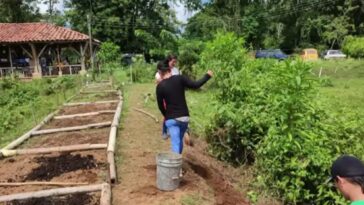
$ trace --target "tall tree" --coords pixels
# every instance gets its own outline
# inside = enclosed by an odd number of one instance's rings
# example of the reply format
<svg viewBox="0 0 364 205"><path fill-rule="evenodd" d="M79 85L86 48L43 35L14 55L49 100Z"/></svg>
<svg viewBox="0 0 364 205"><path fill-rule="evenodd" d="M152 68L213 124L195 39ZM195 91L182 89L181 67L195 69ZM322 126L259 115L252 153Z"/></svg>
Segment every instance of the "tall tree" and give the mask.
<svg viewBox="0 0 364 205"><path fill-rule="evenodd" d="M59 3L59 0L39 0L39 3L46 5L47 5L47 14L46 14L43 16L48 22L53 23L58 21L55 19L59 19L61 15L60 11L58 11L55 6L55 5Z"/></svg>
<svg viewBox="0 0 364 205"><path fill-rule="evenodd" d="M162 31L167 31L171 33L175 33L178 31L177 26L177 21L174 12L165 0L96 0L88 1L70 0L65 4L69 9L66 14L73 28L85 32L87 31L87 26L86 15L90 14L92 17L92 28L94 37L103 41L109 40L119 45L122 51L129 52L142 52L148 54L150 54L151 49L157 44L153 44L153 41L161 41Z"/></svg>
<svg viewBox="0 0 364 205"><path fill-rule="evenodd" d="M14 23L25 22L30 22L39 21L41 16L39 13L39 9L37 6L37 1L35 0L0 0L0 22Z"/></svg>
<svg viewBox="0 0 364 205"><path fill-rule="evenodd" d="M278 47L289 50L305 46L315 46L338 47L342 41L343 37L348 34L357 35L364 35L364 0L260 0L256 1L250 0L212 0L201 9L195 16L191 18L186 27L185 37L208 39L219 29L233 32L240 36L245 37L246 43L256 48L265 47Z"/></svg>

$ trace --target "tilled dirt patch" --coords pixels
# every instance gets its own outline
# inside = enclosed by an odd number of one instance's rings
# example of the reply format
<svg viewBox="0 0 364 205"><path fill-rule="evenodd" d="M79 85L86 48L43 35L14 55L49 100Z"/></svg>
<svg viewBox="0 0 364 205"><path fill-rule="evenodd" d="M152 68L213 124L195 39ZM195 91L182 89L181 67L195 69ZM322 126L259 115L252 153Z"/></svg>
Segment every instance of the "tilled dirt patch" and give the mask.
<svg viewBox="0 0 364 205"><path fill-rule="evenodd" d="M214 202L215 205L245 205L249 204L247 200L244 199L243 195L239 192L235 190L231 183L226 177L226 176L213 166L207 161L202 161L194 157L189 154L187 154L182 167L184 174L179 186L178 191L186 191L197 190L201 189L201 180L205 182L209 186L213 192L213 196L215 197ZM156 185L148 185L135 190L134 190L129 193L133 194L142 195L152 197L156 197L166 195L166 192L161 191L157 189ZM147 165L142 168L147 169L150 175L149 179L152 181L156 180L155 176L156 174L156 165Z"/></svg>
<svg viewBox="0 0 364 205"><path fill-rule="evenodd" d="M60 110L61 111L57 114L60 115L68 115L81 113L85 113L98 111L105 110L116 110L117 104L118 103L105 103L101 104L91 104L72 106L67 106Z"/></svg>
<svg viewBox="0 0 364 205"><path fill-rule="evenodd" d="M116 93L101 93L97 94L81 94L71 100L74 102L81 101L94 101L98 100L102 101L111 100L118 100L119 98L118 94Z"/></svg>
<svg viewBox="0 0 364 205"><path fill-rule="evenodd" d="M69 154L58 154L19 156L4 159L0 161L0 182L15 182L38 181L68 182L75 183L100 183L106 180L107 174L107 165L106 150L94 150L92 151L76 152ZM4 195L21 192L41 190L47 188L42 186L24 186L20 187L0 187L0 195Z"/></svg>
<svg viewBox="0 0 364 205"><path fill-rule="evenodd" d="M243 198L242 194L235 190L229 181L225 179L223 173L220 173L218 170L211 166L202 162L191 155L187 155L187 159L188 169L186 170L190 170L197 174L204 179L209 186L213 189L215 197L215 201L217 205L244 205L249 203Z"/></svg>
<svg viewBox="0 0 364 205"><path fill-rule="evenodd" d="M108 139L110 131L110 128L101 128L97 129L93 129L71 132L64 132L52 134L37 136L33 137L26 142L21 148L29 148L50 147L63 146L81 144L101 144L108 143Z"/></svg>
<svg viewBox="0 0 364 205"><path fill-rule="evenodd" d="M95 194L79 193L81 194L77 194L62 196L58 196L43 198L25 200L8 202L6 205L97 205L99 204L99 200L100 194Z"/></svg>
<svg viewBox="0 0 364 205"><path fill-rule="evenodd" d="M40 129L46 129L61 128L68 127L79 126L84 125L98 123L104 122L111 121L113 120L114 114L110 113L111 114L103 114L91 116L79 117L74 118L70 119L58 119L52 120Z"/></svg>
<svg viewBox="0 0 364 205"><path fill-rule="evenodd" d="M72 155L70 153L66 153L59 156L49 157L43 157L45 156L35 158L35 160L40 166L34 169L25 177L25 181L44 180L48 181L57 176L59 176L65 173L74 171L82 169L86 170L98 167L98 165L92 155L82 156L80 154Z"/></svg>

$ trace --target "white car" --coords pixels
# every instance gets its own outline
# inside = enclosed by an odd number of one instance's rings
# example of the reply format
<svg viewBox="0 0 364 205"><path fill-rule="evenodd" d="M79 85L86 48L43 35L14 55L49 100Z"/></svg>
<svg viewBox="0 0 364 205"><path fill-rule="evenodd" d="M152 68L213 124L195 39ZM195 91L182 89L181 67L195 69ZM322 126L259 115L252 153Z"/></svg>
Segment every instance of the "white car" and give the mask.
<svg viewBox="0 0 364 205"><path fill-rule="evenodd" d="M340 58L344 58L348 57L339 50L329 50L324 53L324 57L322 58L327 59L335 59Z"/></svg>

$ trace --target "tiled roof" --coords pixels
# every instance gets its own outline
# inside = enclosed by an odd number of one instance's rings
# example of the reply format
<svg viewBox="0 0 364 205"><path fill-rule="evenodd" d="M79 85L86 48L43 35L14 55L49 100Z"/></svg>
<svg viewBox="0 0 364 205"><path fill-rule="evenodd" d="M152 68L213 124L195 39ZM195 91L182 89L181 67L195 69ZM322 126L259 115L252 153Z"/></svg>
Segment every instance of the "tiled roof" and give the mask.
<svg viewBox="0 0 364 205"><path fill-rule="evenodd" d="M47 23L0 23L0 43L14 43L37 42L68 42L85 41L90 38L86 35L81 33L67 28L62 27Z"/></svg>

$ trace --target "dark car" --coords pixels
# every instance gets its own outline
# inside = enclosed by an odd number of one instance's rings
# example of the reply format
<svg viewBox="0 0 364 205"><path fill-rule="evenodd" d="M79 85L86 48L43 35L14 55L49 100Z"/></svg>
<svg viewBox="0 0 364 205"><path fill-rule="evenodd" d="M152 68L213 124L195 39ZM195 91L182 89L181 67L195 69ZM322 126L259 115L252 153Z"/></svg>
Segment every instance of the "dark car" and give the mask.
<svg viewBox="0 0 364 205"><path fill-rule="evenodd" d="M270 49L268 50L258 50L255 55L255 58L271 58L281 60L287 59L288 57L287 55L283 53L280 49Z"/></svg>
<svg viewBox="0 0 364 205"><path fill-rule="evenodd" d="M16 58L14 61L14 65L18 67L22 67L29 66L29 58L25 58L25 57L23 58Z"/></svg>
<svg viewBox="0 0 364 205"><path fill-rule="evenodd" d="M133 58L134 55L129 53L125 53L127 54L123 54L122 57L122 64L126 66L128 66L132 64L133 62L132 58Z"/></svg>

